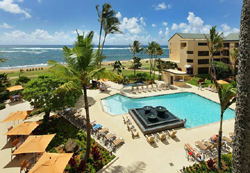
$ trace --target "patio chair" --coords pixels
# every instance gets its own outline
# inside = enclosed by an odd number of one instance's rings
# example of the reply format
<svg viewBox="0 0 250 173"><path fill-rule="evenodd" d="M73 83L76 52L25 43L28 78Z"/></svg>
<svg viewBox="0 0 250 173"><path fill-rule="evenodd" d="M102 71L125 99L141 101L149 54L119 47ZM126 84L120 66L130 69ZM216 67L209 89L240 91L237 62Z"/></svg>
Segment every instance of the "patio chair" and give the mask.
<svg viewBox="0 0 250 173"><path fill-rule="evenodd" d="M10 101L13 102L16 100L11 96L9 96Z"/></svg>
<svg viewBox="0 0 250 173"><path fill-rule="evenodd" d="M137 93L134 88L134 86L132 86L131 90L133 94L136 94Z"/></svg>
<svg viewBox="0 0 250 173"><path fill-rule="evenodd" d="M152 90L156 92L157 91L153 84L151 84Z"/></svg>
<svg viewBox="0 0 250 173"><path fill-rule="evenodd" d="M166 135L164 131L160 132L162 133L157 133L158 136L161 141L166 140Z"/></svg>
<svg viewBox="0 0 250 173"><path fill-rule="evenodd" d="M148 92L151 92L153 90L150 88L148 87L150 86L146 85L146 88Z"/></svg>
<svg viewBox="0 0 250 173"><path fill-rule="evenodd" d="M132 124L127 124L127 128L129 132L130 131L135 128L133 124L131 123Z"/></svg>
<svg viewBox="0 0 250 173"><path fill-rule="evenodd" d="M138 93L141 93L142 92L140 88L139 90L139 86L136 87Z"/></svg>
<svg viewBox="0 0 250 173"><path fill-rule="evenodd" d="M209 84L208 87L203 88L206 90L207 90L211 88L211 84Z"/></svg>
<svg viewBox="0 0 250 173"><path fill-rule="evenodd" d="M169 136L169 137L173 138L177 137L176 136L177 131L175 130L169 130L167 131Z"/></svg>
<svg viewBox="0 0 250 173"><path fill-rule="evenodd" d="M20 165L21 167L20 168L20 172L25 171L26 172L31 168L32 164L32 162L30 161L26 162L26 161L24 158Z"/></svg>
<svg viewBox="0 0 250 173"><path fill-rule="evenodd" d="M184 148L188 153L189 155L194 157L195 159L199 161L199 162L204 161L204 158L203 158L201 153L200 153L195 149L188 143L185 143Z"/></svg>
<svg viewBox="0 0 250 173"><path fill-rule="evenodd" d="M147 91L147 89L142 85L141 87L143 92L146 93Z"/></svg>
<svg viewBox="0 0 250 173"><path fill-rule="evenodd" d="M196 147L198 147L201 151L204 155L205 154L209 151L210 151L210 150L212 146L213 145L207 145L207 146L202 143L203 142L197 141L195 143Z"/></svg>
<svg viewBox="0 0 250 173"><path fill-rule="evenodd" d="M152 135L145 135L146 139L149 143L154 143L155 142L155 138L154 135L150 134Z"/></svg>
<svg viewBox="0 0 250 173"><path fill-rule="evenodd" d="M161 91L161 87L160 89L159 87L156 83L156 89L159 91Z"/></svg>
<svg viewBox="0 0 250 173"><path fill-rule="evenodd" d="M229 133L230 138L232 139L234 135L234 132L230 132L232 133Z"/></svg>
<svg viewBox="0 0 250 173"><path fill-rule="evenodd" d="M226 143L226 144L231 146L232 143L232 139L229 138L225 136L224 135L222 139L227 142Z"/></svg>
<svg viewBox="0 0 250 173"><path fill-rule="evenodd" d="M160 85L162 90L167 90L166 85L162 83L161 85Z"/></svg>
<svg viewBox="0 0 250 173"><path fill-rule="evenodd" d="M119 146L123 144L124 144L124 139L120 137L120 138L115 139L117 140L112 141L112 143L114 146L113 145L113 150L114 150Z"/></svg>
<svg viewBox="0 0 250 173"><path fill-rule="evenodd" d="M216 86L212 86L210 89L210 92L211 90L213 93L216 88Z"/></svg>
<svg viewBox="0 0 250 173"><path fill-rule="evenodd" d="M135 129L133 130L131 130L131 134L133 139L136 137L139 137L139 132Z"/></svg>

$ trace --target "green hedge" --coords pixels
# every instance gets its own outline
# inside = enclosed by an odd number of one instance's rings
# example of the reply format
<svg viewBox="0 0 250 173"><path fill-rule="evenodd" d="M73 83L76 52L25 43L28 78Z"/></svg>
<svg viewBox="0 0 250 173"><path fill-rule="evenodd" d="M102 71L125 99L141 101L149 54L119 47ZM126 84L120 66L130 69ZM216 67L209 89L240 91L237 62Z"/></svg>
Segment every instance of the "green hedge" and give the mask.
<svg viewBox="0 0 250 173"><path fill-rule="evenodd" d="M6 107L4 103L0 103L0 110L5 109L3 108L7 108Z"/></svg>

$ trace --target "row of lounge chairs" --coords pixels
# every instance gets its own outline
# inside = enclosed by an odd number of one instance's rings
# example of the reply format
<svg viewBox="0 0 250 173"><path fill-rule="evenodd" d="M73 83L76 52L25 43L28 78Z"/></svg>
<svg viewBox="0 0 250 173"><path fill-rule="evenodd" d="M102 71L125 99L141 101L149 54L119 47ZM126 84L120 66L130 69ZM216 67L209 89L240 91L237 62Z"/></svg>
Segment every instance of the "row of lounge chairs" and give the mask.
<svg viewBox="0 0 250 173"><path fill-rule="evenodd" d="M191 146L189 143L187 143L184 145L184 149L188 152L188 155L193 157L195 160L199 161L203 161L204 159L204 157L202 156L209 155L215 155L217 151L218 145L218 143L214 142L210 139L211 140L206 140L196 141L195 144L196 147L199 148L200 151L199 151ZM231 148L232 144L233 133L231 133L229 134L230 138L229 138L225 136L222 137L222 149L228 152L230 151L230 146Z"/></svg>
<svg viewBox="0 0 250 173"><path fill-rule="evenodd" d="M175 130L168 130L167 132L161 131L163 132L157 132L156 135L151 134L149 135L145 135L147 141L151 144L151 143L155 143L155 137L156 139L155 135L156 136L162 141L166 140L166 137L169 136L171 138L175 138L176 136L177 131Z"/></svg>
<svg viewBox="0 0 250 173"><path fill-rule="evenodd" d="M206 90L213 92L218 93L218 92L215 85L208 85L210 86L203 88Z"/></svg>
<svg viewBox="0 0 250 173"><path fill-rule="evenodd" d="M92 131L98 138L102 138L105 144L106 145L108 146L109 145L112 149L114 151L120 146L125 143L123 138L119 137L117 137L115 133L111 132L108 131L110 130L106 127L104 127L100 124L96 124L98 123L95 121L91 121L90 123Z"/></svg>
<svg viewBox="0 0 250 173"><path fill-rule="evenodd" d="M135 94L139 93L139 94L143 92L146 93L146 92L159 91L163 91L168 90L170 89L168 85L162 84L161 85L155 84L152 84L148 85L144 85L136 86L132 86L131 90L133 94Z"/></svg>
<svg viewBox="0 0 250 173"><path fill-rule="evenodd" d="M131 135L133 139L138 137L139 139L140 135L139 137L139 133L136 129L131 120L127 117L123 117L123 121L125 125L126 123L127 127L127 130L131 132Z"/></svg>

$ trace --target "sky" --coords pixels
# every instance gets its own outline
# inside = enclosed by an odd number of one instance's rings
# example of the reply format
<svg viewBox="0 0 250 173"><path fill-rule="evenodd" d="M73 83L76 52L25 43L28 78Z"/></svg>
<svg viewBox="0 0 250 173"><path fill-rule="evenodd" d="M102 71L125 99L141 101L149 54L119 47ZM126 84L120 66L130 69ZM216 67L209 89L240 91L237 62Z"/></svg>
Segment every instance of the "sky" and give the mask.
<svg viewBox="0 0 250 173"><path fill-rule="evenodd" d="M106 2L112 5L112 7L117 13L116 15L119 19L121 23L119 27L123 34L114 34L107 36L106 45L126 45L131 44L134 40L138 40L144 45L152 41L156 41L162 45L168 45L168 39L177 32L194 33L208 33L212 26L217 26L218 32L223 32L225 36L231 33L239 32L240 24L240 17L242 4L242 0L150 0L109 0L105 1L101 0L11 0L0 0L0 45L71 45L74 41L76 37L75 28L81 33L84 32L95 31L94 44L98 44L98 35L100 27L96 10L96 4L101 6Z"/></svg>

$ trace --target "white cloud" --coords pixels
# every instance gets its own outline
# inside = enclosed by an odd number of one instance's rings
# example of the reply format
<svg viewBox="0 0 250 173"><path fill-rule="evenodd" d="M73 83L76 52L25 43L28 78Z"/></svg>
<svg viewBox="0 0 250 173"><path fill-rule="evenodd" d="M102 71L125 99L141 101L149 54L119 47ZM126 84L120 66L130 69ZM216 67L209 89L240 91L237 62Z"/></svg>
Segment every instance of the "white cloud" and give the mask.
<svg viewBox="0 0 250 173"><path fill-rule="evenodd" d="M194 16L196 15L192 12L189 12L189 14L187 18L188 23L183 23L183 22L179 24L173 23L171 29L172 30L179 30L180 32L189 33L209 33L209 31L211 27L211 25L207 25L203 26L204 22L200 17Z"/></svg>
<svg viewBox="0 0 250 173"><path fill-rule="evenodd" d="M167 26L168 23L167 22L163 22L161 23L165 26Z"/></svg>
<svg viewBox="0 0 250 173"><path fill-rule="evenodd" d="M164 35L162 30L159 31L159 36L162 38L164 38Z"/></svg>
<svg viewBox="0 0 250 173"><path fill-rule="evenodd" d="M153 23L152 26L153 27L157 27L157 25Z"/></svg>
<svg viewBox="0 0 250 173"><path fill-rule="evenodd" d="M163 2L161 3L156 6L153 6L156 8L154 9L158 11L159 10L171 9L172 7L172 5L170 4L167 5Z"/></svg>
<svg viewBox="0 0 250 173"><path fill-rule="evenodd" d="M159 35L162 40L164 40L164 41L169 39L169 29L167 26L165 29L165 33L162 29L159 31Z"/></svg>
<svg viewBox="0 0 250 173"><path fill-rule="evenodd" d="M23 0L17 0L15 1L22 2L23 2Z"/></svg>
<svg viewBox="0 0 250 173"><path fill-rule="evenodd" d="M121 19L122 16L120 12L117 12L116 15L117 18L120 19Z"/></svg>
<svg viewBox="0 0 250 173"><path fill-rule="evenodd" d="M74 42L75 38L75 36L73 37L71 37L67 34L63 32L56 32L52 34L49 34L49 32L45 30L40 29L36 29L34 32L28 33L19 30L15 30L11 32L5 33L1 36L0 37L0 44L71 44Z"/></svg>
<svg viewBox="0 0 250 173"><path fill-rule="evenodd" d="M235 28L231 29L231 27L224 23L224 24L221 25L222 30L219 30L219 32L223 32L223 35L226 36L231 33L238 33L241 31L237 28Z"/></svg>
<svg viewBox="0 0 250 173"><path fill-rule="evenodd" d="M30 18L31 16L27 11L27 9L25 10L21 8L18 4L14 3L14 1L12 0L2 0L4 1L0 1L0 9L1 9L7 12L18 14L24 14L26 18ZM21 2L23 1L18 1Z"/></svg>
<svg viewBox="0 0 250 173"><path fill-rule="evenodd" d="M130 18L124 17L119 27L120 27L120 30L124 31L128 30L127 31L133 34L137 34L142 32L144 30L143 25L143 24L140 25L139 22L138 18L134 17ZM142 23L143 20L144 23L142 16L140 19L140 23Z"/></svg>
<svg viewBox="0 0 250 173"><path fill-rule="evenodd" d="M37 3L42 3L42 0L36 0L39 2Z"/></svg>
<svg viewBox="0 0 250 173"><path fill-rule="evenodd" d="M4 28L7 29L14 28L6 23L1 24L3 25L0 24L0 28Z"/></svg>
<svg viewBox="0 0 250 173"><path fill-rule="evenodd" d="M144 26L146 26L146 24L143 17L140 17L140 23Z"/></svg>

